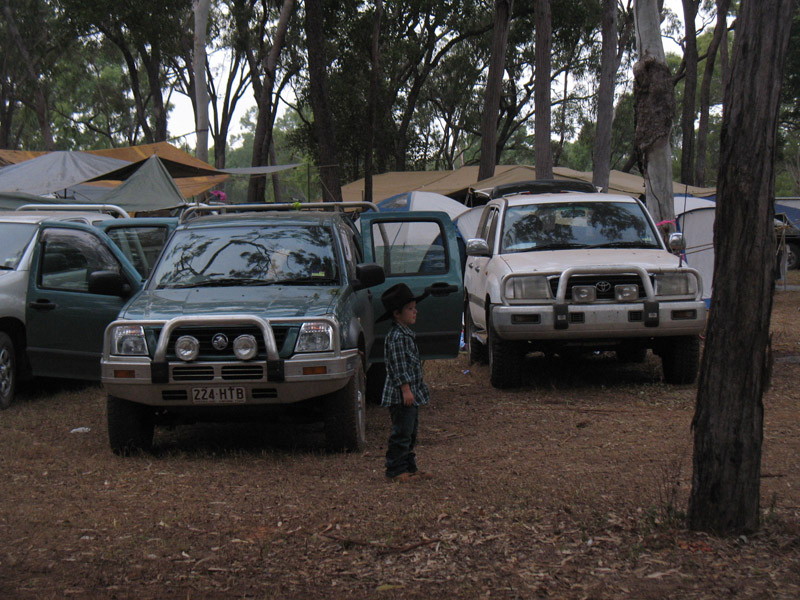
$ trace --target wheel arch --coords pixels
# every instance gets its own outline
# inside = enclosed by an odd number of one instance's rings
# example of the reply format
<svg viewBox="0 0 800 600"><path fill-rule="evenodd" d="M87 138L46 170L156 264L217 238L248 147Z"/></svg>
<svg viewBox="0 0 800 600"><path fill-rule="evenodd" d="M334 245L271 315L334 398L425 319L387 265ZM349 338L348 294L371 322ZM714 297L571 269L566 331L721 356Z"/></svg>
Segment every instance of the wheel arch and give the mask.
<svg viewBox="0 0 800 600"><path fill-rule="evenodd" d="M18 373L27 377L30 375L30 366L27 360L27 352L26 354L27 340L25 326L20 320L13 317L0 318L0 330L9 336L14 346L14 352Z"/></svg>

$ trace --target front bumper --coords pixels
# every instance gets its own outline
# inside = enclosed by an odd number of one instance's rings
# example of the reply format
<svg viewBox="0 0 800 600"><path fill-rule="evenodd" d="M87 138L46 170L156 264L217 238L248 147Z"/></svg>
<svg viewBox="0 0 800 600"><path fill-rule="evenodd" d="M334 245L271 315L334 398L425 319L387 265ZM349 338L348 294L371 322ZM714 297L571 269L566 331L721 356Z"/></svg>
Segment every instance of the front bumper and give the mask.
<svg viewBox="0 0 800 600"><path fill-rule="evenodd" d="M517 340L570 340L698 335L704 330L706 319L706 309L704 301L686 301L682 302L663 302L647 306L643 303L590 305L578 304L566 305L560 310L554 305L513 306L499 305L493 307L491 318L493 327L502 339ZM658 314L657 323L654 317L654 312ZM556 329L557 319L560 325Z"/></svg>
<svg viewBox="0 0 800 600"><path fill-rule="evenodd" d="M695 298L657 297L650 279L651 274L674 272L678 269L660 269L648 271L636 265L600 265L568 268L560 274L555 298L547 303L538 304L505 302L492 307L491 320L494 329L502 339L517 340L554 340L571 341L695 335L702 333L706 322L706 306L702 298L702 279L695 269L681 269L697 278ZM645 296L634 302L599 301L584 303L567 300L567 292L571 276L598 274L608 275L634 273L638 278ZM503 279L501 289L505 288L505 280L509 275Z"/></svg>
<svg viewBox="0 0 800 600"><path fill-rule="evenodd" d="M286 360L279 357L269 321L256 317L232 315L212 317L179 317L167 322L117 321L108 326L101 365L101 379L108 393L116 397L153 406L165 407L291 404L330 393L343 388L352 377L360 355L358 349L340 349L338 326L334 321L334 350L327 352L296 354ZM267 350L267 360L192 361L166 360L166 343L172 331L184 325L229 324L233 322L258 325L263 332ZM163 326L154 357L109 355L110 333L113 326L122 325Z"/></svg>

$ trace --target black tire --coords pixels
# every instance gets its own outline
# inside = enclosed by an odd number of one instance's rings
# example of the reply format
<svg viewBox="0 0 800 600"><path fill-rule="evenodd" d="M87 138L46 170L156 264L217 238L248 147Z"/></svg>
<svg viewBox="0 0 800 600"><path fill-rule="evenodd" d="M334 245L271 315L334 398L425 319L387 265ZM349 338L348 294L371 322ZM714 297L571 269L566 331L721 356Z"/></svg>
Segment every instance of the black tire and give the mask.
<svg viewBox="0 0 800 600"><path fill-rule="evenodd" d="M470 364L487 364L488 360L488 352L486 346L473 336L474 327L474 323L471 316L471 312L468 304L465 304L464 313L464 339L467 349Z"/></svg>
<svg viewBox="0 0 800 600"><path fill-rule="evenodd" d="M325 420L324 427L327 447L333 451L362 451L366 444L365 433L366 413L365 409L366 387L363 365L359 362L351 379L343 388L327 397L325 401Z"/></svg>
<svg viewBox="0 0 800 600"><path fill-rule="evenodd" d="M520 385L521 381L522 352L518 343L500 339L494 330L490 320L487 324L488 342L488 359L490 374L490 382L493 387L501 389L516 387Z"/></svg>
<svg viewBox="0 0 800 600"><path fill-rule="evenodd" d="M8 408L14 399L17 377L15 348L10 336L3 332L0 332L0 410Z"/></svg>
<svg viewBox="0 0 800 600"><path fill-rule="evenodd" d="M620 362L631 363L641 363L645 362L647 355L647 347L633 345L629 346L620 346L616 351L616 357Z"/></svg>
<svg viewBox="0 0 800 600"><path fill-rule="evenodd" d="M107 400L107 424L110 447L115 454L122 456L143 452L151 452L155 428L153 409L147 406L108 395Z"/></svg>
<svg viewBox="0 0 800 600"><path fill-rule="evenodd" d="M800 259L800 245L793 243L786 243L786 251L787 269L789 270L796 269L800 268L800 263L798 259Z"/></svg>
<svg viewBox="0 0 800 600"><path fill-rule="evenodd" d="M691 384L695 382L699 369L700 347L700 341L698 336L683 336L664 340L660 352L664 382L670 384Z"/></svg>
<svg viewBox="0 0 800 600"><path fill-rule="evenodd" d="M382 400L383 390L386 378L386 372L385 363L373 363L367 372L366 379L366 399L368 403L379 405Z"/></svg>

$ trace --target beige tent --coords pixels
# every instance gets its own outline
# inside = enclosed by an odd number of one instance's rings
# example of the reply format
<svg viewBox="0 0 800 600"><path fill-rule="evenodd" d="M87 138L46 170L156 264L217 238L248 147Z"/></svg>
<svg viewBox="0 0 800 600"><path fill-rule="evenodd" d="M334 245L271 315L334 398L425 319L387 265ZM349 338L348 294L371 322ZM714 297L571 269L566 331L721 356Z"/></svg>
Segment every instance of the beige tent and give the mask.
<svg viewBox="0 0 800 600"><path fill-rule="evenodd" d="M390 172L374 176L373 181L373 196L376 202L400 193L415 191L422 191L439 193L464 202L470 190L489 189L498 185L536 179L535 167L523 165L497 165L494 177L477 182L479 166L464 166L453 171L426 171ZM639 197L645 195L644 177L619 171L611 171L609 191ZM579 171L557 166L554 170L554 179L592 182L592 173ZM344 201L362 201L364 194L364 178L345 185L342 189ZM700 188L674 183L674 193L685 193L701 197L715 194L715 188Z"/></svg>

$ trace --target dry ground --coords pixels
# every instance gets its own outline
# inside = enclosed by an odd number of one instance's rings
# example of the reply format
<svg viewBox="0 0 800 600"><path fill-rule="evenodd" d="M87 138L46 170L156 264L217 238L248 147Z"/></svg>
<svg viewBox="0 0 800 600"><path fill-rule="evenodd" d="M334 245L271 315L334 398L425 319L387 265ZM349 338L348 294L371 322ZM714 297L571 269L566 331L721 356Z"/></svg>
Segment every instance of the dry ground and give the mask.
<svg viewBox="0 0 800 600"><path fill-rule="evenodd" d="M775 362L772 388L765 398L762 495L763 525L757 534L730 540L686 531L684 517L691 480L691 421L696 388L662 385L658 360L651 356L644 365L623 365L603 354L576 363L530 357L525 387L504 393L489 387L486 367L469 366L464 357L425 365L435 400L421 414L420 464L435 477L406 485L386 484L381 470L389 419L384 408L368 407L368 450L362 454L338 455L321 452L316 430L264 424L191 427L156 433L157 455L124 459L112 456L106 440L103 391L98 387L43 381L22 391L19 402L0 415L0 598L297 598L665 598L800 598L800 404L797 384L800 377L800 291L778 292L773 319Z"/></svg>

